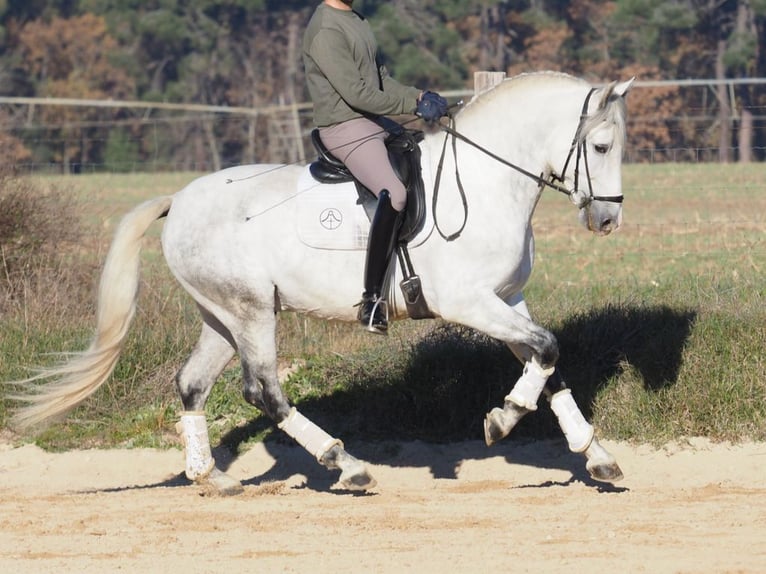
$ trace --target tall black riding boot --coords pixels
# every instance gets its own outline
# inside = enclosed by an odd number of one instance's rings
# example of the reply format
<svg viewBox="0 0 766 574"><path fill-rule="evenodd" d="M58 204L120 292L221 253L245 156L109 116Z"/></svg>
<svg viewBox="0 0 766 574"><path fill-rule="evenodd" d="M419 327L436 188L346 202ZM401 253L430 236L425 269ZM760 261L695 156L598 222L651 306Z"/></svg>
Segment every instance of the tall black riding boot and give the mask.
<svg viewBox="0 0 766 574"><path fill-rule="evenodd" d="M388 325L385 298L380 296L387 269L397 241L402 213L394 209L391 203L390 193L386 190L382 190L379 195L377 207L371 223L368 241L364 280L364 291L357 318L368 331L379 334L386 334Z"/></svg>

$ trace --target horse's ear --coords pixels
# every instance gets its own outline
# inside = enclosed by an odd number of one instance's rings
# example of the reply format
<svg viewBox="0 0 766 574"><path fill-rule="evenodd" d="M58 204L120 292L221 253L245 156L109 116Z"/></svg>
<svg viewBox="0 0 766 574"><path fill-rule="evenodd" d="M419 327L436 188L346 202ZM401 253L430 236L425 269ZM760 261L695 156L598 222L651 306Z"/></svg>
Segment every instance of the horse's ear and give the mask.
<svg viewBox="0 0 766 574"><path fill-rule="evenodd" d="M635 80L635 76L624 82L618 83L614 86L613 93L621 97L625 97L629 90Z"/></svg>
<svg viewBox="0 0 766 574"><path fill-rule="evenodd" d="M621 83L613 82L607 85L604 89L599 105L600 109L605 108L612 97L624 97L635 79L635 76L629 80Z"/></svg>

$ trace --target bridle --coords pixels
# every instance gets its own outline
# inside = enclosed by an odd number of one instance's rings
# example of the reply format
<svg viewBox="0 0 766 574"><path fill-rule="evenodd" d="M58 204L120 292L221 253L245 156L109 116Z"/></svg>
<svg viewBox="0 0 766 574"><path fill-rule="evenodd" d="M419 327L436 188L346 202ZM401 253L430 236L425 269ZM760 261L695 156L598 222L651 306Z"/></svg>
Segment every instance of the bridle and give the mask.
<svg viewBox="0 0 766 574"><path fill-rule="evenodd" d="M582 137L582 131L588 116L587 112L591 96L595 92L595 88L591 88L586 97L583 105L578 125L565 163L560 175L552 172L545 184L553 187L552 182L558 181L564 184L568 165L576 149L576 158L574 172L574 185L571 191L567 190L562 185L554 188L568 195L570 199L579 209L587 206L594 201L600 201L618 203L623 203L624 195L614 196L594 196L587 153L586 137ZM588 195L577 199L579 178L579 168L581 156L583 158L588 186Z"/></svg>
<svg viewBox="0 0 766 574"><path fill-rule="evenodd" d="M436 229L445 240L452 241L460 235L465 227L468 214L466 197L457 167L456 140L458 139L482 152L498 162L511 168L535 181L540 189L547 187L567 195L572 203L580 210L595 201L622 203L624 196L594 196L587 153L586 138L582 134L588 115L588 109L591 97L597 89L591 88L585 98L576 131L561 173L551 172L547 178L528 171L497 155L459 132L455 128L455 120L453 115L449 114L449 125L440 125L441 130L446 134L434 182L434 189L432 205ZM448 236L444 235L436 220L436 206L447 141L452 135L452 149L455 160L455 171L458 188L464 206L464 220L458 231ZM587 195L581 195L578 188L580 173L580 158L583 159L588 187ZM570 190L565 185L566 173L572 158L576 154L573 179L574 187Z"/></svg>

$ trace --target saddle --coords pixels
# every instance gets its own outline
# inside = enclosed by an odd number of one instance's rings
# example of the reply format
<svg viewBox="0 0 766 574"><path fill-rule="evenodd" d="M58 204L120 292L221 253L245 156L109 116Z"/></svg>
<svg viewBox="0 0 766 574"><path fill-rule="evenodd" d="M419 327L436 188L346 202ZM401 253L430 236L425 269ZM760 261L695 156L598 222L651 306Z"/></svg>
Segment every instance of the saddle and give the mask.
<svg viewBox="0 0 766 574"><path fill-rule="evenodd" d="M397 254L404 278L400 284L409 316L413 319L421 319L434 317L422 295L420 279L415 272L406 246L423 228L426 217L426 206L425 191L421 170L421 152L418 145L424 138L424 133L420 130L410 130L387 118L377 118L377 123L389 133L385 141L392 167L407 191L407 205L396 248ZM313 178L322 183L333 184L354 181L358 196L357 203L363 206L369 220L371 221L377 207L377 199L371 190L355 179L346 166L327 149L320 139L319 130L315 128L311 133L312 142L318 154L318 159L310 164L309 170Z"/></svg>
<svg viewBox="0 0 766 574"><path fill-rule="evenodd" d="M423 229L426 215L425 191L421 171L421 152L418 144L425 138L422 131L402 128L399 124L385 118L379 118L378 123L386 119L382 126L389 134L385 140L390 161L396 174L407 190L407 205L403 222L399 234L399 242L407 244ZM321 140L318 128L311 131L311 140L319 156L309 167L311 175L321 183L334 184L354 181L358 195L357 204L363 206L368 217L371 221L377 206L377 199L371 190L355 179L347 167L328 150Z"/></svg>

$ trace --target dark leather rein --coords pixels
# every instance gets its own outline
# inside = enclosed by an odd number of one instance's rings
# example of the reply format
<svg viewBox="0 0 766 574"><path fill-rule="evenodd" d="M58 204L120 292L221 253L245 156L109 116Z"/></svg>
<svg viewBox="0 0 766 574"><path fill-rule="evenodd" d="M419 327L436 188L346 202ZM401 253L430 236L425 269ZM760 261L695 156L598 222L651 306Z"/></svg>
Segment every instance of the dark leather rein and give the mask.
<svg viewBox="0 0 766 574"><path fill-rule="evenodd" d="M456 140L458 139L475 148L502 164L515 170L536 182L540 188L547 187L567 195L575 206L579 209L586 207L594 201L600 201L618 203L623 203L623 196L595 196L593 192L587 155L586 138L582 134L583 127L588 117L588 110L590 99L596 88L591 88L584 101L578 125L562 170L560 174L551 173L548 179L542 177L532 173L508 161L468 138L455 129L455 119L451 114L449 124L439 126L446 134L434 182L434 190L432 202L432 210L435 226L440 235L447 241L451 241L460 236L467 222L468 212L468 206L464 190L457 167ZM448 236L443 233L438 224L436 214L436 207L447 141L452 135L452 149L455 160L455 172L458 188L464 208L464 217L461 227L454 233ZM580 158L584 158L585 172L588 184L588 195L577 199L579 179ZM570 190L564 186L568 166L576 151L576 157L574 171L574 187Z"/></svg>

